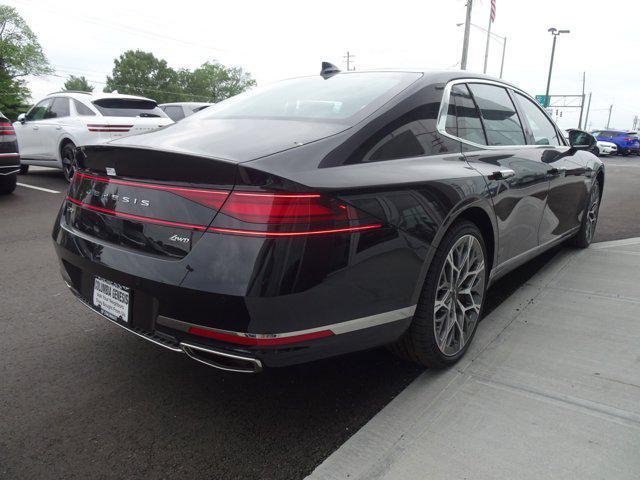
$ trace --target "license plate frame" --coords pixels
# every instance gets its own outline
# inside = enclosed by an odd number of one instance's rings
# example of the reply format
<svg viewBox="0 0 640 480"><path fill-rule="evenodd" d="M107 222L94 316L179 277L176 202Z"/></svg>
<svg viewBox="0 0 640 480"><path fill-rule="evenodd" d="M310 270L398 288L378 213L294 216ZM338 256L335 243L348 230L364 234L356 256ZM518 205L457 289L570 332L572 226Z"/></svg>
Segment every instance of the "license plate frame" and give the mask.
<svg viewBox="0 0 640 480"><path fill-rule="evenodd" d="M95 275L94 282L92 300L92 304L95 309L110 319L121 323L130 324L131 299L131 289L115 282L103 278Z"/></svg>

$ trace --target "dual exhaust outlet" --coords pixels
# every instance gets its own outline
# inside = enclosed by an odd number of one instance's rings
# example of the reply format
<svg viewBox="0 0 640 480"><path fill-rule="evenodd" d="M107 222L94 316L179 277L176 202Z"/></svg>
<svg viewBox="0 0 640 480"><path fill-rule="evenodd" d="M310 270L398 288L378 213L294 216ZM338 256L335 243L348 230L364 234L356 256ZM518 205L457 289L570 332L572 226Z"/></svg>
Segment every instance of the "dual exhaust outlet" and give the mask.
<svg viewBox="0 0 640 480"><path fill-rule="evenodd" d="M211 349L206 347L185 342L180 342L180 348L185 354L194 360L211 367L226 371L238 373L260 373L263 369L262 364L260 360L219 351Z"/></svg>

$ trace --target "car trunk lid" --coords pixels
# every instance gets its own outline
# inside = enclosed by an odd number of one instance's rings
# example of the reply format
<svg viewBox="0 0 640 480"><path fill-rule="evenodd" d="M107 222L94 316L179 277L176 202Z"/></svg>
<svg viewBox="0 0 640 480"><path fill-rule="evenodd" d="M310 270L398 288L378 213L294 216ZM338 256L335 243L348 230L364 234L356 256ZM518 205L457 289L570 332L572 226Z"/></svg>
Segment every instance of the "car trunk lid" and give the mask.
<svg viewBox="0 0 640 480"><path fill-rule="evenodd" d="M69 189L64 215L68 225L88 236L152 255L178 259L188 254L204 233L233 187L236 166L228 162L188 155L157 151L109 146L84 147L78 154L80 168Z"/></svg>

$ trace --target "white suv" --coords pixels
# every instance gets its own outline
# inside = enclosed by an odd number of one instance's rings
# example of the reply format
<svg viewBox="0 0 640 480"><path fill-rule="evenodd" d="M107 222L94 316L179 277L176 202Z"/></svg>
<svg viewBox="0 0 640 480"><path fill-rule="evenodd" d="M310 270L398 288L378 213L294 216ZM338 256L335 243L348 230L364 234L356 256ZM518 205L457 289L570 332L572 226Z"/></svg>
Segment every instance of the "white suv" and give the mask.
<svg viewBox="0 0 640 480"><path fill-rule="evenodd" d="M174 122L157 106L156 101L143 97L118 94L75 92L65 91L49 95L37 103L25 114L20 115L14 125L21 156L21 172L26 173L29 165L49 166L62 169L67 180L71 179L75 170L75 146L99 144L121 137L157 129Z"/></svg>

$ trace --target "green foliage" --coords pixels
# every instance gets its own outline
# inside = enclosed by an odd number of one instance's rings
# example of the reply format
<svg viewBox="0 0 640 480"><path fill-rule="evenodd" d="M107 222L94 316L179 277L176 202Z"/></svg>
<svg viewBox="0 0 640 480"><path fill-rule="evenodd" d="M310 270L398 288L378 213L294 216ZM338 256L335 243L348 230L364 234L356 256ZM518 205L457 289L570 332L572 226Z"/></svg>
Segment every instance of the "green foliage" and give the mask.
<svg viewBox="0 0 640 480"><path fill-rule="evenodd" d="M196 69L188 75L184 90L199 97L204 101L216 103L230 97L238 94L256 85L255 80L250 75L238 67L226 67L217 62L206 62L200 67Z"/></svg>
<svg viewBox="0 0 640 480"><path fill-rule="evenodd" d="M67 80L64 84L64 90L71 90L87 92L92 92L94 88L93 86L89 84L88 80L83 76L78 77L73 75L70 75Z"/></svg>
<svg viewBox="0 0 640 480"><path fill-rule="evenodd" d="M159 103L194 101L217 102L242 92L256 84L249 74L236 67L226 67L216 62L207 62L193 71L185 69L175 70L168 66L166 61L155 57L152 53L139 50L134 51L130 50L123 53L119 58L114 60L114 65L112 76L108 76L104 92L111 92L115 90L122 93L146 96L155 100Z"/></svg>
<svg viewBox="0 0 640 480"><path fill-rule="evenodd" d="M12 120L20 113L25 112L29 91L21 77L29 75L40 75L52 72L47 60L38 41L37 37L18 13L15 8L5 5L0 5L0 110Z"/></svg>

